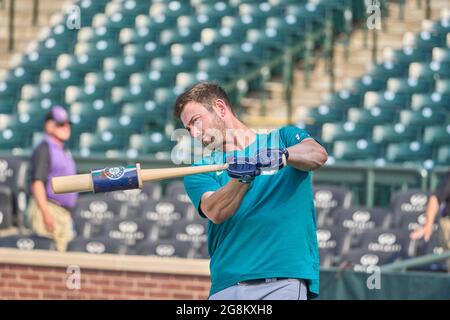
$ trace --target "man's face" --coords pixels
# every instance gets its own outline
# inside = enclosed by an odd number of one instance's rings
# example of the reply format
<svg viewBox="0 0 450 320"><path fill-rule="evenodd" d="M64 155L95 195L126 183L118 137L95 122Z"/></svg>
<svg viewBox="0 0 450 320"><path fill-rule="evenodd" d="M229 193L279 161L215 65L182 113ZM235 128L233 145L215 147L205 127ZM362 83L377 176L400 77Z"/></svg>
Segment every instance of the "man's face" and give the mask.
<svg viewBox="0 0 450 320"><path fill-rule="evenodd" d="M63 142L65 142L70 139L71 131L71 127L69 123L67 122L63 124L57 124L55 121L51 120L49 121L48 121L46 125L46 129L47 133L53 136L59 140Z"/></svg>
<svg viewBox="0 0 450 320"><path fill-rule="evenodd" d="M188 102L185 106L181 115L181 120L184 126L189 132L191 136L201 141L204 146L212 149L221 148L223 147L226 129L224 121L219 117L214 109L210 111L201 104L196 102Z"/></svg>

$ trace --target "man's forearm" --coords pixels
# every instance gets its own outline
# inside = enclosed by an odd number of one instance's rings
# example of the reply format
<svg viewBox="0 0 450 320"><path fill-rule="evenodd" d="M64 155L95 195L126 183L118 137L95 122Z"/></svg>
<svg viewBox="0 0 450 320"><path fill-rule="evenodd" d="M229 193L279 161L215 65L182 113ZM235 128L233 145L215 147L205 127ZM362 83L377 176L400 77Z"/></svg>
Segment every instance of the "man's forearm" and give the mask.
<svg viewBox="0 0 450 320"><path fill-rule="evenodd" d="M439 203L438 199L435 195L431 195L426 209L425 216L425 225L431 228L434 223L436 216L439 211Z"/></svg>
<svg viewBox="0 0 450 320"><path fill-rule="evenodd" d="M38 207L43 215L49 214L47 195L44 183L41 181L37 180L32 183L32 191L33 195Z"/></svg>
<svg viewBox="0 0 450 320"><path fill-rule="evenodd" d="M242 183L235 179L231 179L228 183L205 199L202 199L201 208L204 214L213 222L217 224L221 223L234 214L239 207L244 196L248 189L249 185L244 183Z"/></svg>
<svg viewBox="0 0 450 320"><path fill-rule="evenodd" d="M312 139L308 139L308 141L304 141L288 148L289 155L288 164L292 166L297 169L304 171L309 171L314 170L324 165L328 158L327 152L322 146Z"/></svg>

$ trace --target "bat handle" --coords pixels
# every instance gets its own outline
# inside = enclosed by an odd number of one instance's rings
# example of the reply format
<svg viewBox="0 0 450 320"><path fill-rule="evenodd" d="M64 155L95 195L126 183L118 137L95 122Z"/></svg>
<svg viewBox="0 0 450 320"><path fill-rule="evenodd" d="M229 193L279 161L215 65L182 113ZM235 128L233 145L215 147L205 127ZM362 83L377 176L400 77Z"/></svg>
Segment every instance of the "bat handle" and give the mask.
<svg viewBox="0 0 450 320"><path fill-rule="evenodd" d="M93 191L93 186L91 174L81 174L77 175L72 175L68 176L54 177L51 179L51 183L52 189L55 194L69 193L78 192L86 192Z"/></svg>

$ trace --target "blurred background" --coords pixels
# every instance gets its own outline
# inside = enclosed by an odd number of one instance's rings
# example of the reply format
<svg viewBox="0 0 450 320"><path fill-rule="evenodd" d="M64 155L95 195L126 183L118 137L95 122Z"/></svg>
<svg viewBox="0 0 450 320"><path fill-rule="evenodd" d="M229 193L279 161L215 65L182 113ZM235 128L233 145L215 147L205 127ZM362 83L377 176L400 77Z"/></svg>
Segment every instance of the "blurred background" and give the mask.
<svg viewBox="0 0 450 320"><path fill-rule="evenodd" d="M419 278L430 287L422 289L423 298L448 298L449 292L439 288L450 283L440 232L439 214L435 220L430 241L411 240L410 233L424 224L428 199L450 168L450 4L448 0L398 0L394 1L334 0L200 0L180 1L158 0L0 0L0 248L0 270L0 298L44 298L51 286L34 290L11 266L26 263L4 258L14 250L58 255L52 240L33 234L27 209L30 199L30 156L43 137L43 120L52 106L59 105L66 109L72 122L70 139L66 143L75 159L79 174L94 168L139 163L144 168L171 167L173 156L180 161L190 158L189 152L173 154L172 132L181 125L171 115L176 96L198 81L215 80L227 91L240 117L252 128L270 130L289 124L304 128L327 148L329 159L327 164L313 175L321 269L323 298L399 298L418 297L407 285L390 286L376 293L367 288L364 273L371 266L389 266L389 283L405 284ZM90 257L170 257L207 262L207 221L200 218L184 192L182 181L173 180L145 184L142 190L93 195L82 194L71 212L76 236L68 245L66 255L76 251ZM134 298L204 298L204 293L194 296L157 296L145 291L145 296L127 295ZM360 292L341 285L348 280ZM100 290L94 296L101 298L112 297ZM5 285L11 282L20 284L15 289ZM63 292L53 298L70 297ZM3 278L2 270L14 280ZM89 293L73 297L89 298Z"/></svg>

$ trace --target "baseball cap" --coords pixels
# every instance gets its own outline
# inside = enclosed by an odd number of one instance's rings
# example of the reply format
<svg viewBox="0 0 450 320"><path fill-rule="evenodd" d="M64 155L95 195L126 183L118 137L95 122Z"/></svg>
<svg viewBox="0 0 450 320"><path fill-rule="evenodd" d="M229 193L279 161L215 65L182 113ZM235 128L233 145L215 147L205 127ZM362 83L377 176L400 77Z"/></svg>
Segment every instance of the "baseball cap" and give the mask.
<svg viewBox="0 0 450 320"><path fill-rule="evenodd" d="M67 112L63 107L59 106L55 106L51 108L51 109L47 114L45 118L45 122L49 120L52 120L59 124L71 123Z"/></svg>

